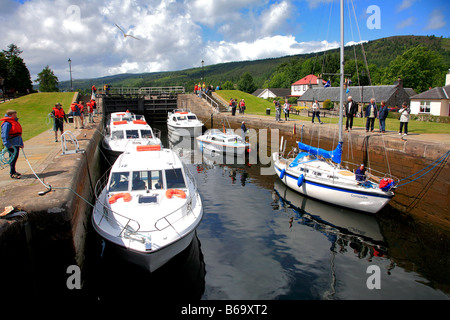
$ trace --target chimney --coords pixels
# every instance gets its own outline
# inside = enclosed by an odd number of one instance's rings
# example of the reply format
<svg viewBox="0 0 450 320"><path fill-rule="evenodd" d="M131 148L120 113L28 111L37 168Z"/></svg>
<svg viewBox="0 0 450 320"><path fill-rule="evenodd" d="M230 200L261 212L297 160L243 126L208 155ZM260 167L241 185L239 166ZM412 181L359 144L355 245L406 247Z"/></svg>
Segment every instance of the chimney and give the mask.
<svg viewBox="0 0 450 320"><path fill-rule="evenodd" d="M322 84L322 76L320 73L317 78L317 85L321 86Z"/></svg>
<svg viewBox="0 0 450 320"><path fill-rule="evenodd" d="M403 88L403 81L399 76L397 80L397 85L399 88Z"/></svg>
<svg viewBox="0 0 450 320"><path fill-rule="evenodd" d="M445 86L450 85L450 70L449 68L447 75L446 73L446 77Z"/></svg>

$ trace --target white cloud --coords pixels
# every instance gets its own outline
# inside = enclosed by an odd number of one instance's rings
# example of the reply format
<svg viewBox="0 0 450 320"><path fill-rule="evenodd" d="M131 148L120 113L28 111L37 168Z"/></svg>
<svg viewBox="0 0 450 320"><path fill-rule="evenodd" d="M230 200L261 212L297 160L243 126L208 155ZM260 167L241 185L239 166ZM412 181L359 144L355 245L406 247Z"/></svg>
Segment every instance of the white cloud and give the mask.
<svg viewBox="0 0 450 320"><path fill-rule="evenodd" d="M442 28L446 25L445 19L443 13L438 9L434 9L430 15L429 19L428 24L425 29L426 30L434 30Z"/></svg>
<svg viewBox="0 0 450 320"><path fill-rule="evenodd" d="M397 11L399 12L409 8L410 7L411 7L416 0L403 0L401 4L397 7Z"/></svg>
<svg viewBox="0 0 450 320"><path fill-rule="evenodd" d="M402 29L409 26L413 25L417 19L415 17L411 17L398 23L396 26L397 29Z"/></svg>
<svg viewBox="0 0 450 320"><path fill-rule="evenodd" d="M68 58L72 60L73 79L98 77L120 73L132 73L178 70L199 66L202 59L208 64L212 64L233 61L250 60L313 52L338 47L337 43L300 41L286 31L289 19L293 18L294 4L289 0L281 0L275 3L268 0L115 0L108 1L94 0L89 2L73 0L29 0L22 4L8 0L1 0L0 20L3 32L0 38L0 49L4 49L11 43L18 45L23 51L22 55L29 69L33 79L48 64L62 82L69 79ZM125 38L115 24L123 28L126 32L141 39ZM219 35L208 36L206 32L215 32Z"/></svg>

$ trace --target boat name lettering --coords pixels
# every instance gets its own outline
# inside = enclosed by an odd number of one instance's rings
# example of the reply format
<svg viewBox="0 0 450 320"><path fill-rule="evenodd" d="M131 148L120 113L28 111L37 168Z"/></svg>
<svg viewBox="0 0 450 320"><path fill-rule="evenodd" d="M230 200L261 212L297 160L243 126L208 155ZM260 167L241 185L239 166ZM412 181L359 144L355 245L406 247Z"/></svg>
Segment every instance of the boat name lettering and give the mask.
<svg viewBox="0 0 450 320"><path fill-rule="evenodd" d="M361 198L364 199L368 199L368 197L366 196L354 194L351 194L351 197Z"/></svg>

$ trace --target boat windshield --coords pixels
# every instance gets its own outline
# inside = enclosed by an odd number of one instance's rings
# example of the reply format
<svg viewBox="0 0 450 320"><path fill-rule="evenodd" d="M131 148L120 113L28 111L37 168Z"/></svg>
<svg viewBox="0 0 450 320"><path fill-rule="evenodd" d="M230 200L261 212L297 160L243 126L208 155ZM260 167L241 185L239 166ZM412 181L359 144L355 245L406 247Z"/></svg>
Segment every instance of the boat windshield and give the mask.
<svg viewBox="0 0 450 320"><path fill-rule="evenodd" d="M118 131L112 131L112 134L111 135L112 139L122 139L124 138L124 134L122 130Z"/></svg>
<svg viewBox="0 0 450 320"><path fill-rule="evenodd" d="M138 130L126 130L126 138L129 139L135 139L139 138L139 135Z"/></svg>
<svg viewBox="0 0 450 320"><path fill-rule="evenodd" d="M177 118L179 121L186 120L186 116L178 116Z"/></svg>
<svg viewBox="0 0 450 320"><path fill-rule="evenodd" d="M181 168L177 168L175 169L169 169L165 170L166 181L167 185L167 189L183 188L187 188L186 187L184 179Z"/></svg>
<svg viewBox="0 0 450 320"><path fill-rule="evenodd" d="M109 187L109 192L119 192L128 191L129 176L129 172L114 172L111 177Z"/></svg>
<svg viewBox="0 0 450 320"><path fill-rule="evenodd" d="M132 191L141 190L156 190L163 189L162 170L152 170L150 171L134 171L132 175L133 176L132 187Z"/></svg>
<svg viewBox="0 0 450 320"><path fill-rule="evenodd" d="M141 137L144 138L152 138L152 131L150 130L141 130Z"/></svg>

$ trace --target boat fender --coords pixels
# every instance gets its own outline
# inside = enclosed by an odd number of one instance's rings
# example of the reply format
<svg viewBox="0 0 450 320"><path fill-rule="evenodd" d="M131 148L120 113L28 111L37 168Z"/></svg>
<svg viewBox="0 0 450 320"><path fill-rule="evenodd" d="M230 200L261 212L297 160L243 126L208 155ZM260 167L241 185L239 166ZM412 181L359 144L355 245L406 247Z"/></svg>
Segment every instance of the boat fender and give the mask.
<svg viewBox="0 0 450 320"><path fill-rule="evenodd" d="M166 192L166 197L169 199L171 199L173 196L184 199L186 198L186 194L183 190L177 189L168 189Z"/></svg>
<svg viewBox="0 0 450 320"><path fill-rule="evenodd" d="M286 169L282 169L280 173L280 177L279 175L280 179L284 179L283 178L285 174Z"/></svg>
<svg viewBox="0 0 450 320"><path fill-rule="evenodd" d="M303 184L304 180L304 176L302 173L298 178L297 182L297 186L299 187Z"/></svg>
<svg viewBox="0 0 450 320"><path fill-rule="evenodd" d="M147 124L146 121L142 120L133 120L133 124L143 124L143 125Z"/></svg>
<svg viewBox="0 0 450 320"><path fill-rule="evenodd" d="M127 121L126 120L123 120L119 121L115 121L114 120L113 125L118 125L127 124Z"/></svg>
<svg viewBox="0 0 450 320"><path fill-rule="evenodd" d="M140 152L145 151L159 151L161 150L161 146L159 145L139 145L136 147L136 151Z"/></svg>
<svg viewBox="0 0 450 320"><path fill-rule="evenodd" d="M124 203L125 202L127 202L131 201L132 197L130 193L119 193L115 194L108 199L109 203L112 204L116 202L119 198L123 198Z"/></svg>

